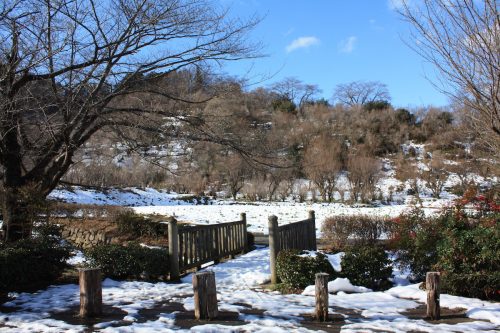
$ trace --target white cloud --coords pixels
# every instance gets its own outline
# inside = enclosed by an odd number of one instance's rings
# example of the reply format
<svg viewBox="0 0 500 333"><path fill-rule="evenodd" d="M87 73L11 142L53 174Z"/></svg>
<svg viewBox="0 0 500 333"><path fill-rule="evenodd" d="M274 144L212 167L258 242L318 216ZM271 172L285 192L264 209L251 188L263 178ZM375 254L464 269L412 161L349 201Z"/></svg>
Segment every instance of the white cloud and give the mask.
<svg viewBox="0 0 500 333"><path fill-rule="evenodd" d="M357 37L355 36L351 36L346 39L341 41L339 44L339 51L343 53L350 53L354 50L356 42L357 42Z"/></svg>
<svg viewBox="0 0 500 333"><path fill-rule="evenodd" d="M286 48L286 52L289 53L300 48L307 48L312 46L317 45L321 42L320 41L317 37L311 36L307 36L309 37L300 37L292 41Z"/></svg>

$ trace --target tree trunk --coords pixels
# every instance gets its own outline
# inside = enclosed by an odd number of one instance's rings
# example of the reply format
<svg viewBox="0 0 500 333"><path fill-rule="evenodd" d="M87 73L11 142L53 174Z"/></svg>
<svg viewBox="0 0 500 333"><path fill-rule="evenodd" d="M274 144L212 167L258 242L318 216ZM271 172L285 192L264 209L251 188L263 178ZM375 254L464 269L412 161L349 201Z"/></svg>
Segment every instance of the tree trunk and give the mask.
<svg viewBox="0 0 500 333"><path fill-rule="evenodd" d="M25 183L22 177L22 158L21 147L19 143L18 131L16 130L19 120L16 115L14 102L10 101L6 107L0 111L10 116L4 119L0 128L0 134L2 137L2 144L5 148L0 157L4 171L3 175L2 202L3 223L2 226L2 238L7 242L13 242L30 235L31 229L27 224L26 208L27 206L21 195L20 190Z"/></svg>
<svg viewBox="0 0 500 333"><path fill-rule="evenodd" d="M31 234L32 225L28 215L28 205L24 200L19 192L19 188L11 187L4 187L2 202L3 220L2 230L3 234L3 238L5 242L14 242L21 239L29 237Z"/></svg>

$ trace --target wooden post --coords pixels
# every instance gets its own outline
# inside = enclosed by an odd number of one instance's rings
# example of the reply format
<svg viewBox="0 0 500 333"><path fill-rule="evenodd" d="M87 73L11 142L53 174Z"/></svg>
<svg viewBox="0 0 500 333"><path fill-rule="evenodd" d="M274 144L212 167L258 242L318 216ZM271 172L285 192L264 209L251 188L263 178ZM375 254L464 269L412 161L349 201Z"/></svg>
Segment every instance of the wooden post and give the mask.
<svg viewBox="0 0 500 333"><path fill-rule="evenodd" d="M427 272L426 277L427 301L427 317L433 320L440 320L440 272Z"/></svg>
<svg viewBox="0 0 500 333"><path fill-rule="evenodd" d="M316 231L315 220L315 212L314 210L310 210L309 213L309 219L312 220L311 234L309 235L311 243L312 248L310 249L316 251L317 249Z"/></svg>
<svg viewBox="0 0 500 333"><path fill-rule="evenodd" d="M217 318L218 312L217 297L216 292L215 275L213 271L206 271L194 274L192 279L194 295L195 314L195 318L199 320L207 319L209 320Z"/></svg>
<svg viewBox="0 0 500 333"><path fill-rule="evenodd" d="M169 222L168 227L168 243L169 253L170 275L170 281L178 281L180 276L179 265L179 254L178 233L178 229L177 220L172 217Z"/></svg>
<svg viewBox="0 0 500 333"><path fill-rule="evenodd" d="M271 281L272 285L278 283L278 279L276 269L276 265L277 257L279 250L279 238L278 219L275 215L271 215L268 219L269 238L270 258Z"/></svg>
<svg viewBox="0 0 500 333"><path fill-rule="evenodd" d="M243 221L243 234L242 234L244 246L244 253L247 253L249 249L248 248L248 237L247 226L246 213L240 213L241 221Z"/></svg>
<svg viewBox="0 0 500 333"><path fill-rule="evenodd" d="M101 272L100 268L89 268L85 269L79 269L80 302L80 317L93 317L98 316L102 314L102 293L101 276Z"/></svg>
<svg viewBox="0 0 500 333"><path fill-rule="evenodd" d="M316 319L320 321L328 321L328 296L329 298L328 289L328 281L329 275L325 273L317 273L315 276L315 283L316 313Z"/></svg>

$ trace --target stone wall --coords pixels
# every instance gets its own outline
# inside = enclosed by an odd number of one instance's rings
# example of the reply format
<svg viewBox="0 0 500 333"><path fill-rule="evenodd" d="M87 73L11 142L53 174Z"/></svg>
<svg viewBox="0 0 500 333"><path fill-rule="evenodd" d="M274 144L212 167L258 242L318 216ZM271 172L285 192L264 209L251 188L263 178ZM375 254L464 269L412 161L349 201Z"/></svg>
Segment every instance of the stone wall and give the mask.
<svg viewBox="0 0 500 333"><path fill-rule="evenodd" d="M63 227L62 237L70 242L77 247L84 248L89 248L97 245L106 244L110 244L114 238L106 230L92 229L71 225L67 225Z"/></svg>

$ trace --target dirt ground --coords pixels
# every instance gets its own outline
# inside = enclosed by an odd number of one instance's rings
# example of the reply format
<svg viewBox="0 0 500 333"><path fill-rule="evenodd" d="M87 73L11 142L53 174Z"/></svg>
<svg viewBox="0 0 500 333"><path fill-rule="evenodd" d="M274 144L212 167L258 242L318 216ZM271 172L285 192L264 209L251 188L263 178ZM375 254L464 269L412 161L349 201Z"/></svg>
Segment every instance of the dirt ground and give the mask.
<svg viewBox="0 0 500 333"><path fill-rule="evenodd" d="M196 320L194 317L194 312L185 310L182 304L178 302L164 302L158 304L153 308L140 310L138 323L157 320L161 314L170 313L175 313L175 326L184 329L189 329L195 326L206 324L218 324L237 327L245 324L237 312L220 311L216 320ZM86 333L95 332L94 324L113 321L112 327L128 326L132 322L123 320L126 314L119 309L108 306L104 306L102 316L89 319L85 319L78 316L79 307L74 307L65 312L51 314L51 318L75 325L82 325L87 326ZM348 319L350 323L354 323L363 319L359 310L335 307L330 312L329 321L323 322L316 321L312 315L308 314L303 315L300 324L307 329L327 332L332 333L338 333L345 324ZM473 321L475 320L465 317L465 309L455 309L441 308L441 319L436 321L431 321L426 319L426 305L421 303L420 307L401 313L411 319L419 320L423 319L432 324L455 324ZM255 309L249 304L241 303L240 306L245 308L240 313L259 317L271 317L259 309ZM272 317L279 319L285 319L287 318ZM5 310L2 307L0 311Z"/></svg>

